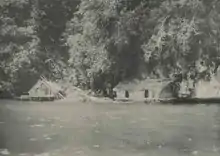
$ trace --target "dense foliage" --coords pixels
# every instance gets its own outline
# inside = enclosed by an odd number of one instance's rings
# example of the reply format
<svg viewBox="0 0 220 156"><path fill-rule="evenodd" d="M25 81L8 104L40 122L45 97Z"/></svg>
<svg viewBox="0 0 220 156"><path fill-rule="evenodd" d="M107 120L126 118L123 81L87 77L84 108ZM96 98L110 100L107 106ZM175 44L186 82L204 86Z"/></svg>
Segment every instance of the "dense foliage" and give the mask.
<svg viewBox="0 0 220 156"><path fill-rule="evenodd" d="M59 61L67 55L67 51L61 49L63 44L60 40L62 34L65 28L66 23L73 15L72 11L76 8L77 1L67 0L62 1L60 0L51 1L37 0L5 0L0 3L0 49L0 80L1 82L0 87L5 91L18 94L29 89L42 74L52 79L56 79L61 77L61 67L65 66Z"/></svg>
<svg viewBox="0 0 220 156"><path fill-rule="evenodd" d="M37 69L39 48L39 43L40 41L36 33L37 26L36 22L38 14L34 2L26 1L18 1L13 0L9 1L5 1L0 8L0 25L1 23L0 32L0 38L1 42L0 43L1 51L0 55L1 63L1 74L2 86L9 91L13 91L16 87L20 87L20 83L22 83L22 79L25 79L24 75L33 77L37 73ZM3 84L7 84L6 86Z"/></svg>
<svg viewBox="0 0 220 156"><path fill-rule="evenodd" d="M215 73L220 63L220 35L220 11L220 2L216 0L117 0L9 0L5 0L0 3L0 61L0 81L3 88L18 90L23 87L27 77L33 81L43 74L50 79L68 81L76 86L99 91L114 87L118 82L135 78L144 78L148 77L157 78L171 78L174 74L185 73L183 74L191 73L195 82L209 73Z"/></svg>

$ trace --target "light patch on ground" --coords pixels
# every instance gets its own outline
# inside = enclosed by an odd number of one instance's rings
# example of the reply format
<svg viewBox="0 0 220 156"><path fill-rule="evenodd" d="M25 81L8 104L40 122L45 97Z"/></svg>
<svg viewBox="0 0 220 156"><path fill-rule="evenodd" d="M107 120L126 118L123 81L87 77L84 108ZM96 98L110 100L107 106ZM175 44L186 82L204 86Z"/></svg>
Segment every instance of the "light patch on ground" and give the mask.
<svg viewBox="0 0 220 156"><path fill-rule="evenodd" d="M51 156L50 153L43 153L41 154L37 154L33 156Z"/></svg>
<svg viewBox="0 0 220 156"><path fill-rule="evenodd" d="M26 156L29 156L61 156L127 156L191 156L195 155L202 156L219 156L219 148L220 142L219 138L220 126L220 110L218 106L207 106L203 105L193 106L174 106L135 104L128 105L122 104L91 104L85 105L80 103L76 104L56 103L39 103L30 105L24 104L12 104L8 107L0 106L1 109L9 111L8 116L3 117L7 119L0 129L5 136L8 142L6 148L11 152L12 156L23 156L18 153L33 153ZM29 125L37 125L42 124L38 121L44 122L45 127L37 128L29 128ZM28 117L32 117L31 121L27 122ZM47 141L49 137L53 141ZM41 154L35 155L42 152L47 152ZM30 142L29 138L34 141Z"/></svg>
<svg viewBox="0 0 220 156"><path fill-rule="evenodd" d="M31 138L28 140L33 141L37 141L39 139L35 138Z"/></svg>
<svg viewBox="0 0 220 156"><path fill-rule="evenodd" d="M23 153L19 154L19 156L29 156L31 154L26 153Z"/></svg>
<svg viewBox="0 0 220 156"><path fill-rule="evenodd" d="M8 149L0 149L0 155L4 155L2 156L6 155L10 155L10 151L9 153Z"/></svg>
<svg viewBox="0 0 220 156"><path fill-rule="evenodd" d="M30 125L31 128L40 127L44 127L46 125L41 124L37 124L35 125Z"/></svg>
<svg viewBox="0 0 220 156"><path fill-rule="evenodd" d="M99 145L93 145L94 148L99 148L101 146Z"/></svg>

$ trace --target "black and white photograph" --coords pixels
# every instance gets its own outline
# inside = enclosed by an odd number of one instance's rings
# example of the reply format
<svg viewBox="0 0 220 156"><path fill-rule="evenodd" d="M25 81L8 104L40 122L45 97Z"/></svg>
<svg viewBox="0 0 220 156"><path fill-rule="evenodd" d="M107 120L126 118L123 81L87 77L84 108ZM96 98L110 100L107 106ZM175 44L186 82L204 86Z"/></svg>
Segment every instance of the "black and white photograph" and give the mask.
<svg viewBox="0 0 220 156"><path fill-rule="evenodd" d="M0 156L220 156L220 0L0 0Z"/></svg>

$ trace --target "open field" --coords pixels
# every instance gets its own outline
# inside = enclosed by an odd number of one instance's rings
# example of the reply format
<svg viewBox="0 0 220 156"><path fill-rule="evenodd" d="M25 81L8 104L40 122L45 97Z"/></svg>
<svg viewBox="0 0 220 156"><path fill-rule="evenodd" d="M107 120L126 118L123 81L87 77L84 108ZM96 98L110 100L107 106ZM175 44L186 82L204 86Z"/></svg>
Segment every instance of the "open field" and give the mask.
<svg viewBox="0 0 220 156"><path fill-rule="evenodd" d="M220 111L219 107L214 105L208 106L203 105L191 106L177 106L147 105L139 103L135 104L97 104L62 102L43 103L7 101L0 101L0 155L23 156L109 156L183 156L193 155L204 156L219 156L220 152L220 124Z"/></svg>

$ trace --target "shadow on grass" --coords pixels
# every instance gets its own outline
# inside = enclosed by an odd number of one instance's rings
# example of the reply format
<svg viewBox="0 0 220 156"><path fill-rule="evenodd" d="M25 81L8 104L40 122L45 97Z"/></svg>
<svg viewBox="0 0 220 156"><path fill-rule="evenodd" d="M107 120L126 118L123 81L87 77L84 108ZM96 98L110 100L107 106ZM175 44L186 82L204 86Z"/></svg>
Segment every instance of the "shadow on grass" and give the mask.
<svg viewBox="0 0 220 156"><path fill-rule="evenodd" d="M208 105L220 105L220 98L207 98L201 99L203 98L187 98L189 99L183 98L177 98L175 99L161 99L156 101L155 103L161 104L172 105L201 105L199 104ZM152 103L148 100L145 101L146 104L150 103Z"/></svg>

